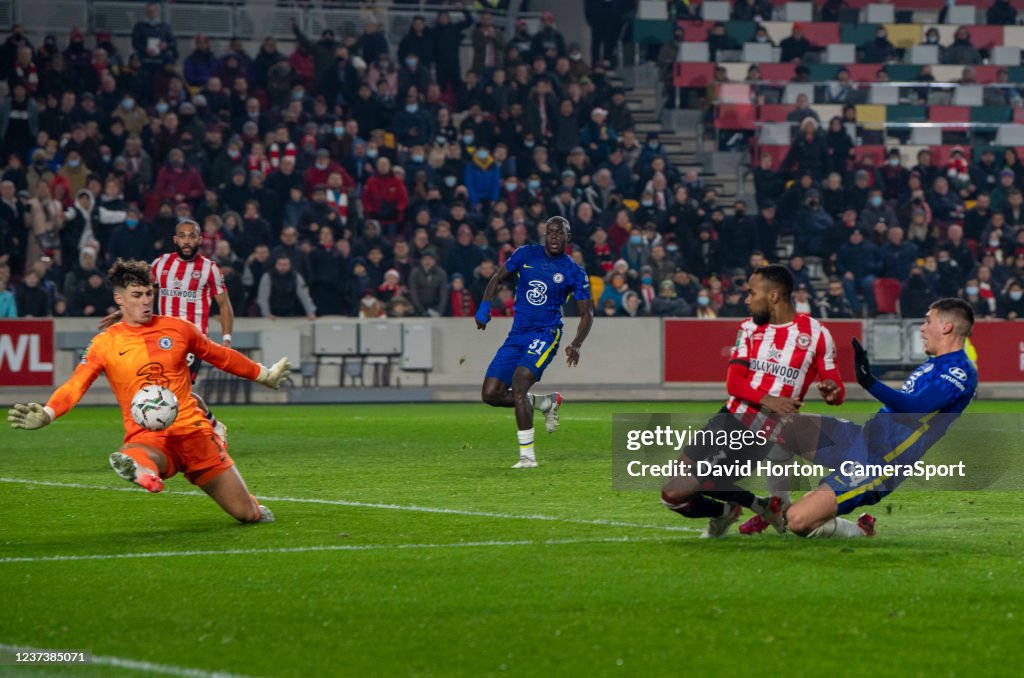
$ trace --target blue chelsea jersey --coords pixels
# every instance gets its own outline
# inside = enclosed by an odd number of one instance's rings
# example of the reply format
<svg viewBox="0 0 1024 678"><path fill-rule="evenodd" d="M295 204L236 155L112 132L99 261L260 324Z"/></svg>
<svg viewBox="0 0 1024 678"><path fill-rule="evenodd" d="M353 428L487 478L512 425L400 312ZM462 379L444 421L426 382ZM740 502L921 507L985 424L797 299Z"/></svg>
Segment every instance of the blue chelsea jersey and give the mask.
<svg viewBox="0 0 1024 678"><path fill-rule="evenodd" d="M516 292L512 332L526 332L544 328L561 327L562 309L570 294L578 301L591 299L589 280L583 269L566 254L555 257L549 257L543 245L526 245L517 249L505 263L506 270L519 274Z"/></svg>
<svg viewBox="0 0 1024 678"><path fill-rule="evenodd" d="M928 396L929 406L941 414L958 414L964 411L975 395L977 387L977 371L963 350L931 358L914 370L904 382L900 390L904 394L915 396ZM883 407L879 413L895 413L894 409Z"/></svg>

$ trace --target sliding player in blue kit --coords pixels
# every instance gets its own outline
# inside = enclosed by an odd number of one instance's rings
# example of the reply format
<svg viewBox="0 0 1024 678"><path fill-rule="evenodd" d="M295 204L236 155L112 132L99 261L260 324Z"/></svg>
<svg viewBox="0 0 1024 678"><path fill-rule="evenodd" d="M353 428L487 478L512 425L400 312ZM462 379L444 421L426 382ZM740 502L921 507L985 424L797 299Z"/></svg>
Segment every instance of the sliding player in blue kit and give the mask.
<svg viewBox="0 0 1024 678"><path fill-rule="evenodd" d="M491 301L502 283L518 273L513 325L508 336L489 365L482 388L482 401L496 407L515 407L520 459L512 468L532 468L537 466L534 448L534 409L544 413L547 432L552 433L559 427L558 411L562 401L561 393L531 394L529 389L542 378L543 372L557 354L562 334L562 307L571 295L575 298L580 319L575 338L565 350L567 365L573 367L578 363L581 347L593 324L593 311L589 282L586 273L565 252L571 234L569 222L561 217L552 217L545 223L544 244L522 246L514 252L488 283L475 319L478 330L485 330L490 318Z"/></svg>
<svg viewBox="0 0 1024 678"><path fill-rule="evenodd" d="M945 298L931 304L920 331L925 351L931 357L910 374L898 391L887 386L872 376L867 353L857 340L853 339L857 381L884 406L863 426L838 418L801 415L783 428L784 447L815 462L837 469L815 488L789 507L785 514L787 528L798 535L808 537L858 537L874 535L874 518L864 513L856 523L836 516L849 514L859 507L878 503L895 489L906 475L889 475L857 470L869 465L877 469L913 465L942 437L975 396L977 385L977 371L963 348L974 324L974 314L970 305L961 299Z"/></svg>

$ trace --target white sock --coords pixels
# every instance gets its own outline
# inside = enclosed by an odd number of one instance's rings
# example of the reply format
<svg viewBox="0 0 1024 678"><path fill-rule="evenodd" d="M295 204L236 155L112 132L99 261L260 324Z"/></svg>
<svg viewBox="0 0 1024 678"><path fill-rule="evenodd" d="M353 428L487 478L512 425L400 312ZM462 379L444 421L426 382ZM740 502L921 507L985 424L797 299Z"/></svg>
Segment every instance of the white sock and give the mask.
<svg viewBox="0 0 1024 678"><path fill-rule="evenodd" d="M809 533L807 538L854 538L866 536L863 530L855 523L849 520L837 517L830 520Z"/></svg>
<svg viewBox="0 0 1024 678"><path fill-rule="evenodd" d="M545 412L552 407L553 401L550 394L527 394L534 409L543 412Z"/></svg>
<svg viewBox="0 0 1024 678"><path fill-rule="evenodd" d="M528 430L519 430L517 433L519 445L520 458L526 457L535 461L534 440L534 429L532 428Z"/></svg>

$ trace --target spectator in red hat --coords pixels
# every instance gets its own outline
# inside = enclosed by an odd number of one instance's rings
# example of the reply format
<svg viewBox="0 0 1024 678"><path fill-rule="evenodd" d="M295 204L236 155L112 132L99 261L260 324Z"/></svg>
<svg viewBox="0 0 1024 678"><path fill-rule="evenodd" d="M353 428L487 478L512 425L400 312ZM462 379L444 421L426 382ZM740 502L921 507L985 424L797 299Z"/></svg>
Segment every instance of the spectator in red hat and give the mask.
<svg viewBox="0 0 1024 678"><path fill-rule="evenodd" d="M347 171L331 158L327 149L322 148L317 151L315 162L305 172L303 176L305 194L311 198L313 188L318 185L327 185L329 176L334 173L341 174L343 186L350 189L356 184Z"/></svg>

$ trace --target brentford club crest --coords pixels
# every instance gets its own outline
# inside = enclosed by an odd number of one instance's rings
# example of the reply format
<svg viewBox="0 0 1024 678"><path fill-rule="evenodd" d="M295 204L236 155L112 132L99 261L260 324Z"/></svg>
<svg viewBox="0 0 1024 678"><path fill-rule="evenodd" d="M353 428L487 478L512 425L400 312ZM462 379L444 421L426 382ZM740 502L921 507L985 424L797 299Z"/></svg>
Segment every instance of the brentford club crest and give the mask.
<svg viewBox="0 0 1024 678"><path fill-rule="evenodd" d="M796 342L797 346L801 349L806 349L810 346L811 342L810 336L802 333L797 336Z"/></svg>
<svg viewBox="0 0 1024 678"><path fill-rule="evenodd" d="M201 277L201 272L197 270L196 270L192 272L192 278L197 280Z"/></svg>

